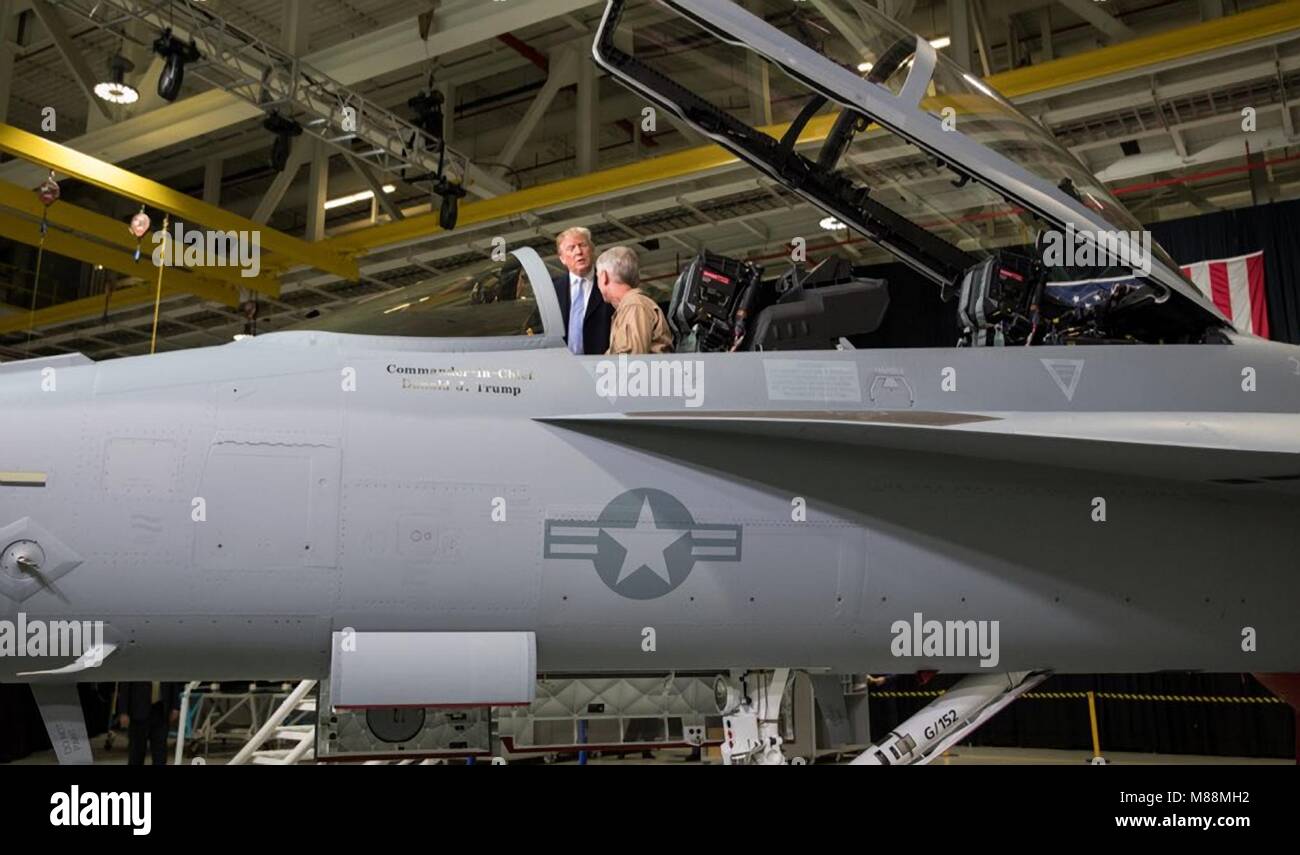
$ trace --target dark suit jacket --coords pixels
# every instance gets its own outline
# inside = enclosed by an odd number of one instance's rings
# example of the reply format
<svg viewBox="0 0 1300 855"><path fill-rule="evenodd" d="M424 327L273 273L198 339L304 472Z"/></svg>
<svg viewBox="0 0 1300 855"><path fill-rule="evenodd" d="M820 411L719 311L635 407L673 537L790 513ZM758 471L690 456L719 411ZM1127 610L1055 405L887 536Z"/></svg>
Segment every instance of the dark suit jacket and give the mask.
<svg viewBox="0 0 1300 855"><path fill-rule="evenodd" d="M144 721L149 718L151 706L151 682L124 682L119 684L117 707L117 715L126 714L134 721ZM160 699L166 711L179 710L183 684L176 682L161 682L160 687Z"/></svg>
<svg viewBox="0 0 1300 855"><path fill-rule="evenodd" d="M613 309L603 298L597 285L593 282L590 296L587 302L583 328L583 352L588 355L605 354L609 347L610 331ZM553 278L553 283L565 326L564 337L567 344L570 307L570 274L566 271L563 275Z"/></svg>

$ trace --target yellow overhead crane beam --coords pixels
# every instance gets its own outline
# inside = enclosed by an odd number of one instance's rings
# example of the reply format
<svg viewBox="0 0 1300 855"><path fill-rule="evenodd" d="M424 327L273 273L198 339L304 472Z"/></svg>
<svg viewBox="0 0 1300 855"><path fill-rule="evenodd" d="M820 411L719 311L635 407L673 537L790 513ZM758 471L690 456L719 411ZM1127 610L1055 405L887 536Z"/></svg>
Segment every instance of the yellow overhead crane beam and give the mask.
<svg viewBox="0 0 1300 855"><path fill-rule="evenodd" d="M54 226L60 226L77 233L98 239L133 253L136 247L136 239L128 231L125 223L59 199L48 208L48 222ZM263 274L253 277L243 277L236 267L204 267L184 268L192 271L200 284L216 280L241 288L253 289L272 298L279 298L280 285L277 279ZM34 192L0 180L0 207L8 207L39 220L47 211ZM146 239L142 245L142 258L150 256L155 244ZM0 230L0 235L30 242L15 235L8 235ZM89 248L98 250L103 248L92 244ZM173 237L168 234L169 248Z"/></svg>
<svg viewBox="0 0 1300 855"><path fill-rule="evenodd" d="M35 329L74 321L97 315L106 310L110 311L144 305L152 304L156 296L155 285L142 284L115 289L109 296L102 295L68 301L31 313L26 309L11 305L4 307L13 310L10 314L0 316L0 334L28 330L29 320ZM169 278L164 273L163 298L190 294L184 285L169 284Z"/></svg>
<svg viewBox="0 0 1300 855"><path fill-rule="evenodd" d="M314 243L296 238L196 199L166 186L12 126L0 122L0 150L102 188L108 191L166 211L182 221L228 231L259 232L261 244L266 250L305 265L348 279L356 279L359 273L356 261L321 243ZM276 266L268 259L262 263L267 267Z"/></svg>
<svg viewBox="0 0 1300 855"><path fill-rule="evenodd" d="M988 77L987 82L1004 96L1014 98L1108 77L1177 60L1189 58L1300 30L1300 0L1288 0L1247 12ZM458 223L465 225L507 218L598 195L617 194L659 182L682 180L737 163L736 157L718 146L711 144L532 187L509 194L461 205ZM357 254L440 233L437 210L388 223L359 230L323 242L342 254ZM799 136L799 145L825 140L835 116L825 115L814 118ZM760 128L765 133L780 140L789 123Z"/></svg>
<svg viewBox="0 0 1300 855"><path fill-rule="evenodd" d="M532 187L493 198L462 204L459 211L458 225L469 225L543 210L554 205L581 200L595 195L594 189L603 194L633 189L659 181L669 181L733 164L738 158L717 145L707 145ZM444 230L438 225L439 213L434 211L359 230L324 241L338 251L362 253L399 243L433 235ZM808 124L817 126L825 134L830 122L818 120L832 117L818 117Z"/></svg>
<svg viewBox="0 0 1300 855"><path fill-rule="evenodd" d="M156 281L159 269L153 265L149 255L145 253L137 263L130 254L71 236L52 226L45 235L44 250L90 264L98 264L108 269L152 283ZM161 269L164 296L186 293L234 307L240 304L240 293L238 288L228 283L203 277L177 268L165 267ZM69 302L37 311L31 320L37 328L93 315L104 308L106 298L98 296ZM39 224L16 216L0 213L0 234L34 246L40 243ZM0 333L27 329L30 316L27 311L0 317ZM109 302L110 307L123 304L126 295L138 292L145 294L145 298L134 302L151 302L156 289L151 285L147 287L120 289Z"/></svg>
<svg viewBox="0 0 1300 855"><path fill-rule="evenodd" d="M129 254L74 237L56 228L48 228L44 243L45 250L90 264L97 264L111 270L149 282L155 282L159 271L148 254L143 254L138 262ZM236 286L173 267L162 267L164 289L169 283L204 299L235 307L240 305L240 292ZM36 247L41 241L39 224L8 214L0 213L0 234Z"/></svg>
<svg viewBox="0 0 1300 855"><path fill-rule="evenodd" d="M1300 30L1300 1L1283 0L1255 10L1219 18L1186 27L1135 39L1073 56L994 75L986 80L1005 97L1011 98L1093 81L1169 62L1203 55Z"/></svg>

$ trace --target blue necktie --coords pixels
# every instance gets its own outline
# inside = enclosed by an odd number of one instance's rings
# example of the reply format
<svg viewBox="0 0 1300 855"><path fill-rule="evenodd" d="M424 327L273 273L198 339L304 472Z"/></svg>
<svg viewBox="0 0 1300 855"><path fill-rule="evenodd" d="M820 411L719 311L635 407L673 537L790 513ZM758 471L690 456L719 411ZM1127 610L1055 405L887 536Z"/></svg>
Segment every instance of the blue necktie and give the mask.
<svg viewBox="0 0 1300 855"><path fill-rule="evenodd" d="M585 314L585 307L586 299L585 290L580 282L575 296L571 303L571 309L569 323L569 348L572 353L579 355L584 354L583 341L583 325Z"/></svg>

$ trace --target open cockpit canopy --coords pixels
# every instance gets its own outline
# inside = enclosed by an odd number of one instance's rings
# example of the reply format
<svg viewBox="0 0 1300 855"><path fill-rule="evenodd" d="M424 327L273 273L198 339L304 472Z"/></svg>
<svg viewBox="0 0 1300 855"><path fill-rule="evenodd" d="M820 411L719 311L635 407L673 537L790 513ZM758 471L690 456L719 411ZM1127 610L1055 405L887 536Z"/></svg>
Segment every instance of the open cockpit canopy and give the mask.
<svg viewBox="0 0 1300 855"><path fill-rule="evenodd" d="M1108 263L1082 269L1064 264L1046 272L1049 283L1115 279L1139 269L1144 283L1162 304L1173 295L1180 315L1222 326L1223 319L1097 178L1045 130L979 79L942 55L934 45L859 0L760 0L742 5L731 0L610 0L593 50L598 62L620 80L850 227L855 228L951 294L971 268L1005 247L1041 247L1044 236L1059 233L1075 241L1106 241Z"/></svg>

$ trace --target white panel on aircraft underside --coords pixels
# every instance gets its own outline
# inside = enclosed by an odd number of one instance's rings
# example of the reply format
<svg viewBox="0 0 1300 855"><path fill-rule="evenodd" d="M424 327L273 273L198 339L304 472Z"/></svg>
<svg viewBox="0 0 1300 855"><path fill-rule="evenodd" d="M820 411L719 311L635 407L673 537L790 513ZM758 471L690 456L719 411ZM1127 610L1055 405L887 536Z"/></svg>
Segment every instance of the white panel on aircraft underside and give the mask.
<svg viewBox="0 0 1300 855"><path fill-rule="evenodd" d="M346 630L333 632L330 681L330 705L337 708L380 707L501 706L530 703L534 699L537 673L535 633L531 632L359 632Z"/></svg>

